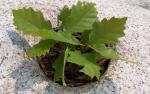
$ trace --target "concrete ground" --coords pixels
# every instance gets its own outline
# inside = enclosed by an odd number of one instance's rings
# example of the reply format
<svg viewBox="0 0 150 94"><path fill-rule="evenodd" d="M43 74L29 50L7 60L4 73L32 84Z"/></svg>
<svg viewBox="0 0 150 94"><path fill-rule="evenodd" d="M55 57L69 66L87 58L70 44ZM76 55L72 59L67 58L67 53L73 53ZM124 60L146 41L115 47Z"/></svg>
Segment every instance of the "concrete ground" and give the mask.
<svg viewBox="0 0 150 94"><path fill-rule="evenodd" d="M47 19L51 20L54 27L56 26L56 18L58 14L60 9L65 5L70 5L74 4L77 0L0 0L0 94L150 94L150 34L150 0L93 0L96 4L100 19L105 18L103 17L110 18L114 16L117 17L124 17L124 16L128 17L125 33L125 37L121 38L119 43L116 45L117 51L121 56L126 58L129 60L138 62L136 65L130 62L122 61L116 61L112 62L106 74L100 81L83 86L74 88L64 87L54 83L47 79L45 77L39 68L37 63L33 60L28 60L25 54L25 49L29 47L36 42L36 38L20 36L16 31L13 25L13 18L11 10L24 7L32 7L35 9L41 10L44 14Z"/></svg>

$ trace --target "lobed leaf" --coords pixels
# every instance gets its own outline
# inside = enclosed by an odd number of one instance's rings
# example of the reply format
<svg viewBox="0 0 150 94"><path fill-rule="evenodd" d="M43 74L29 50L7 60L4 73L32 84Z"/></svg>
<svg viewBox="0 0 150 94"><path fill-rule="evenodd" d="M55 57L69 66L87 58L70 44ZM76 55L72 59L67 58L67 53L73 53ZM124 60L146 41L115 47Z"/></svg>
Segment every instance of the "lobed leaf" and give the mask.
<svg viewBox="0 0 150 94"><path fill-rule="evenodd" d="M96 44L111 43L116 43L120 37L124 36L124 32L123 31L125 28L124 24L125 24L127 19L126 17L122 18L116 18L112 17L110 20L104 19L100 22L98 21L95 22L93 26L93 31L90 33L89 38L89 42L92 43Z"/></svg>
<svg viewBox="0 0 150 94"><path fill-rule="evenodd" d="M90 47L104 57L108 59L112 59L115 60L119 59L119 57L115 51L111 48L105 46L105 44L94 44L91 46Z"/></svg>
<svg viewBox="0 0 150 94"><path fill-rule="evenodd" d="M13 11L14 20L14 24L17 28L17 30L21 31L25 34L29 34L33 33L32 35L36 33L43 34L41 33L46 33L43 31L47 30L51 30L52 27L50 21L45 20L41 12L39 11L35 11L31 8L22 8L24 9L13 10L12 13Z"/></svg>
<svg viewBox="0 0 150 94"><path fill-rule="evenodd" d="M58 16L58 19L62 21L64 23L65 23L68 17L69 15L70 17L71 11L68 7L69 6L64 6L64 7Z"/></svg>
<svg viewBox="0 0 150 94"><path fill-rule="evenodd" d="M84 32L84 30L87 30L92 29L92 25L95 21L97 17L97 12L95 6L95 4L91 3L82 2L78 2L77 5L73 5L72 9L71 10L70 16L66 16L68 17L63 20L65 20L64 27L66 33L82 32ZM68 12L67 12L68 14L70 13Z"/></svg>
<svg viewBox="0 0 150 94"><path fill-rule="evenodd" d="M61 31L57 32L49 32L49 33L47 37L49 39L51 39L57 41L68 43L75 45L79 45L80 43L77 39L70 34L67 34Z"/></svg>
<svg viewBox="0 0 150 94"><path fill-rule="evenodd" d="M69 62L83 66L83 68L79 71L82 72L91 77L91 78L96 77L98 78L96 79L99 79L100 73L100 68L96 63L97 59L96 61L96 57L94 53L93 55L89 53L85 54L82 54L78 51L69 51L69 55L67 59L68 63Z"/></svg>
<svg viewBox="0 0 150 94"><path fill-rule="evenodd" d="M81 43L86 44L89 42L89 35L91 31L92 30L86 30L86 31L82 33L81 38Z"/></svg>
<svg viewBox="0 0 150 94"><path fill-rule="evenodd" d="M47 53L47 51L48 53L50 49L54 44L55 42L52 40L48 39L46 40L42 40L37 44L33 46L33 47L28 49L27 51L27 55L30 57L34 57L43 55Z"/></svg>

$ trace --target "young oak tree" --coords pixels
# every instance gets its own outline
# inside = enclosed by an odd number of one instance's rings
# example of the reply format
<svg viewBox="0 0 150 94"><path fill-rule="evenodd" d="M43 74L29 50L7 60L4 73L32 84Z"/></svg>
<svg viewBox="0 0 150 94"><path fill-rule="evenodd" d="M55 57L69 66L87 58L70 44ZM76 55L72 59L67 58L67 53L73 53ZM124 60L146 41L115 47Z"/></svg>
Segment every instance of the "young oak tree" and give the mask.
<svg viewBox="0 0 150 94"><path fill-rule="evenodd" d="M62 22L62 23L57 33L52 28L51 22L45 19L40 11L35 11L31 8L24 8L11 11L13 12L14 20L14 25L15 25L18 32L23 32L21 33L34 36L38 36L42 38L40 42L32 47L28 49L27 54L30 58L38 56L44 55L49 52L50 48L52 48L53 47L55 43L62 43L64 47L63 51L59 55L56 59L53 64L53 68L55 69L54 77L53 81L62 81L63 85L66 85L64 77L64 73L66 62L72 63L83 66L84 67L78 71L82 72L92 78L95 77L99 80L101 67L96 63L100 58L115 60L120 59L120 58L117 54L109 45L113 45L117 43L119 38L125 35L123 31L125 28L125 24L127 19L126 17L122 18L117 18L113 17L110 19L104 19L100 21L97 17L97 12L94 3L80 2L80 1L75 5L74 5L70 8L66 6L64 7L58 16L58 20ZM80 49L75 49L74 50L75 46L80 46L80 47L92 49L90 52L84 52ZM79 33L81 34L80 39L76 38L74 35L75 33Z"/></svg>

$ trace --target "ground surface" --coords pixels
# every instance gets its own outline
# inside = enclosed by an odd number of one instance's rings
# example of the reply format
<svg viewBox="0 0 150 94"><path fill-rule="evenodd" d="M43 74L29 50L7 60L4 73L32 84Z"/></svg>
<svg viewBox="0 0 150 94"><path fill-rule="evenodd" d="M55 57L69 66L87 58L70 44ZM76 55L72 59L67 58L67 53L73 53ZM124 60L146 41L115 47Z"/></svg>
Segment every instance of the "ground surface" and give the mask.
<svg viewBox="0 0 150 94"><path fill-rule="evenodd" d="M12 23L12 19L13 19L11 10L15 8L28 7L33 7L34 9L38 9L43 12L45 17L53 22L53 27L56 23L56 16L61 8L66 4L70 5L76 2L75 0L0 0L0 94L150 94L150 34L150 0L93 0L97 5L98 10L100 19L105 17L109 18L113 16L118 17L122 17L127 16L128 20L126 26L126 31L125 29L126 36L120 39L120 41L117 46L117 50L120 55L127 58L132 61L135 60L139 62L137 64L133 64L128 62L122 61L112 62L111 66L110 66L108 71L101 81L84 86L76 88L69 88L60 86L46 79L40 70L37 63L33 60L27 59L25 53L25 49L29 47L29 43L32 44L32 42L36 40L28 37L26 39L17 34L15 29Z"/></svg>

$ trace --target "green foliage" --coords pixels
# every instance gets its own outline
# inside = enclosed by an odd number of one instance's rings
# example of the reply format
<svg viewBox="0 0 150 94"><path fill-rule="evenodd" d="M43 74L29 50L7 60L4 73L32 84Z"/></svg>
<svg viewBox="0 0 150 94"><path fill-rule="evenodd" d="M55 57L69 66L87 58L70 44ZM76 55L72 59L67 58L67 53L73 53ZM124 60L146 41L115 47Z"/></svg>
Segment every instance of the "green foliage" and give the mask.
<svg viewBox="0 0 150 94"><path fill-rule="evenodd" d="M92 26L96 19L97 13L95 6L95 4L91 3L82 2L78 2L77 5L73 5L71 11L70 15L66 18L68 19L65 19L64 26L65 32L68 33L80 32L84 32L84 30L87 30L92 29Z"/></svg>
<svg viewBox="0 0 150 94"><path fill-rule="evenodd" d="M48 39L46 40L42 40L37 44L33 46L33 47L28 49L27 51L27 55L30 57L32 57L44 55L48 52L49 52L49 50L52 46L53 48L53 46L55 42L55 41Z"/></svg>
<svg viewBox="0 0 150 94"><path fill-rule="evenodd" d="M122 32L125 28L125 26L124 25L127 19L126 17L122 18L116 18L112 17L110 20L104 19L100 22L101 21L96 21L93 25L93 30L90 34L89 37L90 43L95 44L111 43L115 43L119 40L117 39L124 36L124 32Z"/></svg>
<svg viewBox="0 0 150 94"><path fill-rule="evenodd" d="M23 9L13 10L12 13L13 11L14 20L14 24L17 28L17 30L22 31L23 31L24 34L29 34L33 33L36 34L38 32L42 32L42 31L44 32L46 30L51 30L51 26L52 28L50 21L46 21L43 16L41 12L39 11L35 11L31 8L25 9L24 7Z"/></svg>
<svg viewBox="0 0 150 94"><path fill-rule="evenodd" d="M105 44L95 44L91 46L90 47L97 52L102 56L105 58L109 59L113 59L114 60L119 59L119 57L113 49L109 47L106 47Z"/></svg>
<svg viewBox="0 0 150 94"><path fill-rule="evenodd" d="M67 60L69 62L77 64L83 66L83 68L79 71L82 72L88 75L92 78L96 76L97 78L98 80L99 78L100 74L99 70L100 72L100 67L99 67L97 63L96 65L96 61L97 61L95 57L96 57L96 54L86 53L87 54L82 54L78 51L69 51L69 56Z"/></svg>
<svg viewBox="0 0 150 94"><path fill-rule="evenodd" d="M61 12L58 16L58 19L64 23L65 23L68 17L69 15L70 17L71 11L68 7L69 6L64 6L63 10Z"/></svg>
<svg viewBox="0 0 150 94"><path fill-rule="evenodd" d="M62 81L63 85L66 85L65 80L64 73L66 62L68 62L73 63L84 67L78 71L80 71L92 78L96 77L98 80L101 74L100 73L101 68L96 62L101 59L110 59L115 60L120 59L116 52L108 45L112 45L118 42L118 38L125 36L123 31L126 27L124 25L127 19L126 17L122 18L116 18L112 17L111 19L104 19L100 22L97 17L97 12L95 6L95 4L91 3L83 2L79 2L75 5L73 5L70 9L66 6L64 7L58 16L58 21L59 19L62 23L57 33L52 28L50 21L45 20L41 12L39 11L35 11L31 8L25 8L11 11L13 12L14 20L14 26L15 24L17 30L23 32L21 33L34 36L38 36L42 38L40 42L32 47L33 48L28 49L27 54L30 57L32 57L44 55L52 48L55 43L60 43L67 49L64 49L62 53L60 53L56 60L55 60L53 64L53 68L55 69L54 77L54 81ZM81 32L80 38L79 39L73 34ZM77 46L80 46L81 49L76 49ZM87 48L89 51L86 52Z"/></svg>
<svg viewBox="0 0 150 94"><path fill-rule="evenodd" d="M80 44L79 40L78 40L71 35L72 34L67 34L61 31L57 32L50 31L52 32L50 32L43 38L50 39L57 41L68 43L76 45L79 45Z"/></svg>
<svg viewBox="0 0 150 94"><path fill-rule="evenodd" d="M89 42L89 34L91 31L90 30L86 30L86 31L82 33L81 39L81 43L86 44Z"/></svg>
<svg viewBox="0 0 150 94"><path fill-rule="evenodd" d="M61 79L64 86L66 86L66 84L64 78L64 74L65 66L67 58L69 51L68 47L63 54L62 52L55 61L53 65L54 69L55 67L54 81L59 81Z"/></svg>
<svg viewBox="0 0 150 94"><path fill-rule="evenodd" d="M26 34L34 36L39 36L43 38L44 39L50 39L54 40L68 43L76 45L79 44L79 41L69 34L66 34L60 31L61 32L53 32L51 27L51 23L50 22L45 20L43 17L42 13L39 11L35 11L31 8L25 9L24 7L23 9L15 10L13 10L14 20L14 24L17 28L17 30L21 31L25 34Z"/></svg>

